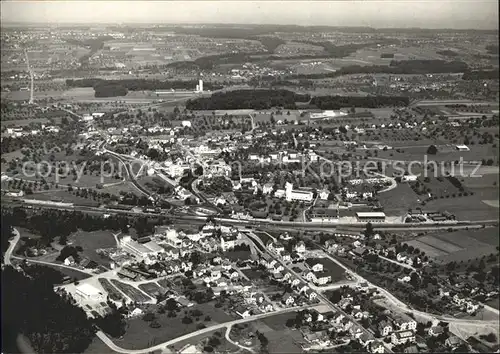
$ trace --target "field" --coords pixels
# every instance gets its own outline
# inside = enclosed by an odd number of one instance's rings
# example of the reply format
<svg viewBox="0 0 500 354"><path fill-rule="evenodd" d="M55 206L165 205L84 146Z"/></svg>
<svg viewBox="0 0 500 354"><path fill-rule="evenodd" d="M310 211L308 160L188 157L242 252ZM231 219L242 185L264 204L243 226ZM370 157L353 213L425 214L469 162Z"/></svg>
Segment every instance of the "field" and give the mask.
<svg viewBox="0 0 500 354"><path fill-rule="evenodd" d="M121 291L131 299L134 301L139 302L148 302L153 300L148 296L147 296L139 290L128 284L126 284L115 279L111 279L111 283L114 285Z"/></svg>
<svg viewBox="0 0 500 354"><path fill-rule="evenodd" d="M88 278L91 276L90 275L83 272L79 271L76 269L71 269L63 267L59 267L45 264L41 266L46 266L56 270L63 274L64 276L68 276L73 279L77 281L83 280Z"/></svg>
<svg viewBox="0 0 500 354"><path fill-rule="evenodd" d="M46 118L29 118L27 119L6 120L2 120L0 126L3 127L8 127L13 126L18 127L30 125L32 123L47 124L50 120ZM59 124L60 122L60 118L53 118L55 124Z"/></svg>
<svg viewBox="0 0 500 354"><path fill-rule="evenodd" d="M434 259L438 262L446 263L452 261L458 261L479 258L484 255L488 255L495 252L495 247L499 246L498 234L499 230L497 226L493 228L487 228L476 230L464 230L449 232L445 232L424 236L406 243L424 252L429 257Z"/></svg>
<svg viewBox="0 0 500 354"><path fill-rule="evenodd" d="M128 327L122 340L116 341L116 344L124 348L131 349L140 349L167 341L197 330L197 326L202 323L207 327L213 325L230 321L234 319L221 310L216 308L212 304L208 303L207 304L197 305L190 308L185 311L191 311L196 309L201 311L204 315L200 316L198 322L194 316L189 316L193 322L188 324L183 323L182 319L185 317L184 311L177 313L177 317L170 317L166 314L155 314L158 322L161 324L161 328L150 328L147 323L140 318L133 319L128 322ZM206 316L210 316L211 321L204 321ZM220 333L224 333L222 329Z"/></svg>
<svg viewBox="0 0 500 354"><path fill-rule="evenodd" d="M97 278L100 284L109 295L111 299L116 301L120 301L124 298L122 293L117 290L109 281L108 279L101 278Z"/></svg>
<svg viewBox="0 0 500 354"><path fill-rule="evenodd" d="M396 216L401 215L406 212L410 208L416 208L419 204L419 197L410 187L407 183L401 183L395 188L386 192L380 193L376 196L384 208L384 212L388 215L392 215Z"/></svg>
<svg viewBox="0 0 500 354"><path fill-rule="evenodd" d="M74 195L70 192L67 191L65 187L60 187L60 190L58 190L47 192L35 193L31 195L26 195L25 198L28 199L33 199L49 201L53 201L57 200L57 202L72 203L81 205L92 206L99 206L99 202L94 201L93 199L89 199L81 197Z"/></svg>
<svg viewBox="0 0 500 354"><path fill-rule="evenodd" d="M258 236L262 241L264 245L268 244L266 243L273 240L272 239L267 233L263 232L254 232L254 234Z"/></svg>
<svg viewBox="0 0 500 354"><path fill-rule="evenodd" d="M77 246L81 246L83 249L82 255L85 256L99 264L103 263L102 257L96 253L96 249L116 247L116 242L113 235L110 231L96 231L92 232L78 231L69 236L68 241L72 243L72 245Z"/></svg>
<svg viewBox="0 0 500 354"><path fill-rule="evenodd" d="M138 285L138 288L147 294L152 297L156 297L156 295L161 293L165 292L165 289L161 287L156 283L154 282L149 282L151 283L146 283Z"/></svg>
<svg viewBox="0 0 500 354"><path fill-rule="evenodd" d="M229 252L224 252L224 257L227 258L232 261L235 262L239 260L244 260L251 259L251 251L227 251Z"/></svg>
<svg viewBox="0 0 500 354"><path fill-rule="evenodd" d="M287 319L296 317L295 311L290 313L270 317L253 323L255 328L266 336L269 341L268 348L269 352L284 353L301 353L303 352L299 343L304 341L302 334L299 331L287 329L285 325Z"/></svg>
<svg viewBox="0 0 500 354"><path fill-rule="evenodd" d="M484 189L479 190L472 189L475 195L464 197L437 199L427 202L425 208L431 210L447 211L455 215L458 220L468 220L472 221L477 220L498 220L498 207L492 206L484 202L486 200L493 200L496 196L498 199L498 189L490 188L490 190Z"/></svg>

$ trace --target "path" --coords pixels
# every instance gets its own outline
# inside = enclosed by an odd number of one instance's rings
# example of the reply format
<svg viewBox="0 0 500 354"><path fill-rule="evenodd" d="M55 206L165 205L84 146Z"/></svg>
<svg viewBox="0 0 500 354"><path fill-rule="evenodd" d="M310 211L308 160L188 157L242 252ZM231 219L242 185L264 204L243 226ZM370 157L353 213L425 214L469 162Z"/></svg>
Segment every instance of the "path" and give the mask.
<svg viewBox="0 0 500 354"><path fill-rule="evenodd" d="M20 238L20 234L18 230L15 228L13 228L13 232L14 236L13 238L9 240L9 246L4 255L4 264L7 265L11 265L11 259L12 253Z"/></svg>
<svg viewBox="0 0 500 354"><path fill-rule="evenodd" d="M416 272L417 271L414 267L409 265L409 264L399 262L395 260L393 260L379 254L378 253L378 257L392 263L396 264L400 266L411 270Z"/></svg>
<svg viewBox="0 0 500 354"><path fill-rule="evenodd" d="M62 264L58 264L45 261L36 260L20 257L14 256L10 258L26 261L31 263L35 263L45 265L69 269L75 271L86 274L86 275L95 276L96 274L91 272L91 271L84 270Z"/></svg>
<svg viewBox="0 0 500 354"><path fill-rule="evenodd" d="M227 327L225 335L226 340L232 344L240 348L251 352L254 353L254 351L251 347L247 347L240 344L234 341L230 338L230 334L232 327L233 326L227 326Z"/></svg>

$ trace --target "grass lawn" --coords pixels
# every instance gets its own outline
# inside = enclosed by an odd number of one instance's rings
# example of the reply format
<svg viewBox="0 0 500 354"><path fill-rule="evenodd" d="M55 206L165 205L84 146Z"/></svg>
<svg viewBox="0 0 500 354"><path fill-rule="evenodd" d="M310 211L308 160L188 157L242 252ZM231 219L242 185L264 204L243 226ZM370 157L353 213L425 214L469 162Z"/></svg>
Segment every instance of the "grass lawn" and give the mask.
<svg viewBox="0 0 500 354"><path fill-rule="evenodd" d="M474 195L452 198L435 199L426 203L425 209L430 210L447 211L455 215L458 220L490 220L498 219L498 209L483 202L483 200L487 200L494 199L494 191L488 192L482 189L481 193L473 189Z"/></svg>
<svg viewBox="0 0 500 354"><path fill-rule="evenodd" d="M238 352L240 348L232 344L225 339L225 333L226 329L216 330L211 332L196 336L192 337L189 339L175 343L175 344L168 347L171 350L177 352L183 348L188 345L197 345L202 342L208 341L216 333L220 334L219 339L221 344L216 348L217 352L223 353L227 353Z"/></svg>
<svg viewBox="0 0 500 354"><path fill-rule="evenodd" d="M152 297L156 297L156 295L161 293L165 291L165 289L164 289L155 283L153 282L149 282L151 283L146 283L138 285L139 290L140 289Z"/></svg>
<svg viewBox="0 0 500 354"><path fill-rule="evenodd" d="M176 338L183 335L197 330L197 325L201 323L208 327L212 325L227 322L235 319L221 310L214 307L210 302L206 304L196 305L188 309L184 309L179 312L176 317L170 317L166 314L156 314L157 320L162 326L155 329L149 327L148 323L139 318L132 319L128 323L126 333L122 340L116 340L116 344L124 348L131 349L140 349ZM190 316L194 323L186 324L182 323L185 311L189 311L197 309L204 313L197 322L195 317ZM211 316L211 321L204 321L206 315ZM188 343L195 343L191 338ZM225 333L222 329L220 333Z"/></svg>
<svg viewBox="0 0 500 354"><path fill-rule="evenodd" d="M90 277L88 274L81 272L77 270L73 270L68 268L53 266L48 265L36 264L42 266L46 266L56 270L63 274L63 275L68 276L78 281L86 279ZM31 263L34 264L36 263Z"/></svg>
<svg viewBox="0 0 500 354"><path fill-rule="evenodd" d="M232 261L245 260L250 259L251 257L251 251L227 251L229 252L224 252L224 257L227 258Z"/></svg>
<svg viewBox="0 0 500 354"><path fill-rule="evenodd" d="M270 353L303 353L301 346L297 343L304 341L302 334L297 330L292 330L285 328L284 324L288 318L294 317L296 313L289 313L283 315L273 316L264 320L260 321L254 323L255 328L265 335L268 340L269 340L268 349ZM269 322L269 319L274 319L275 317L276 319ZM270 326L275 326L274 328Z"/></svg>
<svg viewBox="0 0 500 354"><path fill-rule="evenodd" d="M499 305L500 301L499 301L500 299L498 298L494 299L493 299L487 302L486 304L496 309L499 309Z"/></svg>
<svg viewBox="0 0 500 354"><path fill-rule="evenodd" d="M82 256L85 256L99 264L103 264L108 265L110 260L104 258L100 255L96 253L97 248L98 249L116 247L116 242L111 231L99 231L87 232L79 230L68 237L68 241L72 242L72 246L81 246L83 249Z"/></svg>
<svg viewBox="0 0 500 354"><path fill-rule="evenodd" d="M395 188L386 192L380 193L376 196L384 208L385 213L390 216L394 215L398 216L404 213L410 208L414 208L419 206L419 197L411 188L407 183L401 183Z"/></svg>
<svg viewBox="0 0 500 354"><path fill-rule="evenodd" d="M284 325L288 319L293 319L295 318L297 313L295 312L287 312L289 313L285 313L273 316L268 317L261 320L260 321L264 323L266 326L270 327L273 331L277 331L282 330L288 328Z"/></svg>
<svg viewBox="0 0 500 354"><path fill-rule="evenodd" d="M262 241L266 246L267 242L272 241L272 239L267 233L263 232L254 232L254 234L258 236Z"/></svg>
<svg viewBox="0 0 500 354"><path fill-rule="evenodd" d="M118 353L111 349L101 340L96 336L95 336L92 342L88 348L82 353L87 354L111 354Z"/></svg>

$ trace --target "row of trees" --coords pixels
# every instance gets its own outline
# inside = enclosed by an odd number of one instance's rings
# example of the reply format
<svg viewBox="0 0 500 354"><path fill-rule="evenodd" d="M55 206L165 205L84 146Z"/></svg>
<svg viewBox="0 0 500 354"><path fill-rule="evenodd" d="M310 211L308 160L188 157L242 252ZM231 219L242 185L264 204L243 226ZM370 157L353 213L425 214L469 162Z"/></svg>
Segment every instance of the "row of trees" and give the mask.
<svg viewBox="0 0 500 354"><path fill-rule="evenodd" d="M470 71L466 71L462 77L463 80L498 80L500 76L499 69L495 69L493 70L484 70Z"/></svg>
<svg viewBox="0 0 500 354"><path fill-rule="evenodd" d="M98 86L105 85L118 85L132 91L148 91L161 90L180 89L189 90L194 89L198 82L193 80L187 81L175 80L177 81L162 81L158 80L136 79L107 80L96 78L90 78L86 79L79 79L75 80L71 79L66 79L66 85L70 87L93 87L95 90ZM209 82L205 82L203 87L209 90L217 90L223 87Z"/></svg>

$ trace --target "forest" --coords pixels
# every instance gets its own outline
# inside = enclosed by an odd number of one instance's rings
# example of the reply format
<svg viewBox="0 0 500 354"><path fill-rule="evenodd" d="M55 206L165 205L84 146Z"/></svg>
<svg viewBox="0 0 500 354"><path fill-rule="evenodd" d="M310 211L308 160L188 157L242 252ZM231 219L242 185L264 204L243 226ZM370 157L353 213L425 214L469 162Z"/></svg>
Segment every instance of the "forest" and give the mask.
<svg viewBox="0 0 500 354"><path fill-rule="evenodd" d="M467 64L458 61L456 62L449 62L441 60L412 60L398 61L392 60L389 66L379 65L362 66L358 65L345 66L334 72L315 74L296 74L288 75L285 79L319 79L341 77L339 76L354 74L371 74L380 73L401 75L406 74L418 74L441 73L457 73L466 72L469 70Z"/></svg>
<svg viewBox="0 0 500 354"><path fill-rule="evenodd" d="M500 76L499 74L499 70L497 69L493 69L495 70L488 70L466 71L461 79L465 80L498 80Z"/></svg>
<svg viewBox="0 0 500 354"><path fill-rule="evenodd" d="M16 337L20 334L24 335L29 341L35 352L40 353L81 353L89 346L95 336L95 328L82 309L74 304L72 299L68 295L56 293L53 288L54 284L49 280L53 277L45 277L42 272L37 272L37 278L32 278L10 267L6 267L1 271L2 283L2 352L8 353L20 352L16 345Z"/></svg>
<svg viewBox="0 0 500 354"><path fill-rule="evenodd" d="M183 90L194 90L198 82L193 80L189 81L183 81L179 80L173 81L162 81L158 80L136 79L110 80L106 80L95 78L89 78L87 79L79 79L75 80L71 79L66 80L66 85L70 87L93 87L95 91L102 90L100 87L110 87L114 85L120 86L131 91L156 90L185 89ZM204 87L208 90L217 90L222 88L222 86L213 84L209 82L204 82ZM98 97L106 97L104 96L95 96Z"/></svg>
<svg viewBox="0 0 500 354"><path fill-rule="evenodd" d="M307 102L311 99L309 95L305 95L297 94L291 91L285 90L267 90L237 90L221 93L215 93L210 97L193 99L186 102L186 109L191 110L213 110L236 109L268 109L272 107L283 107L287 109L296 109L295 102Z"/></svg>

